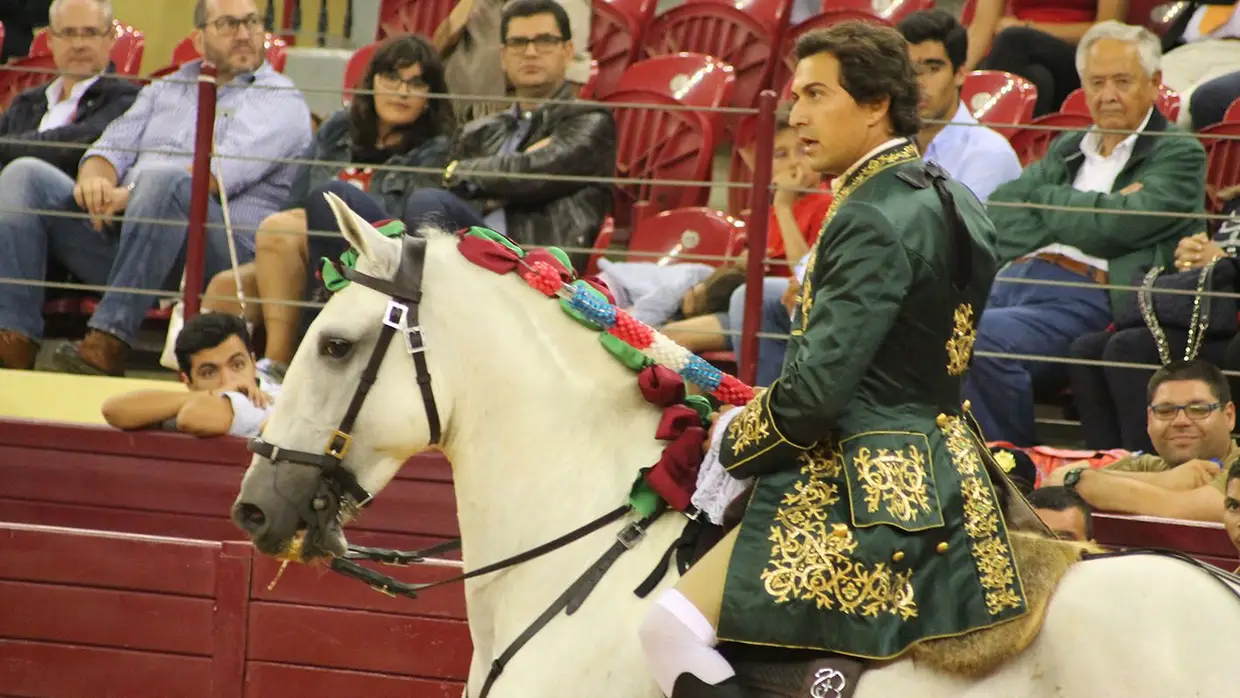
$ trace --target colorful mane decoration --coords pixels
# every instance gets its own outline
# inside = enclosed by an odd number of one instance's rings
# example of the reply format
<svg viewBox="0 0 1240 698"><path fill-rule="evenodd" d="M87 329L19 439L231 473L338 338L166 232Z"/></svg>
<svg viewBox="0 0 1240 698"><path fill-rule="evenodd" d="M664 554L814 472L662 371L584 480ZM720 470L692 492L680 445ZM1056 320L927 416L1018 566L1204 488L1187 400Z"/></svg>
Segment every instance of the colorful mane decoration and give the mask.
<svg viewBox="0 0 1240 698"><path fill-rule="evenodd" d="M576 279L567 254L553 246L527 251L497 231L476 227L458 231L458 250L471 263L502 275L514 271L530 286L549 298L557 298L562 309L578 323L600 332L600 343L609 353L638 374L638 386L645 400L664 410L655 437L668 442L658 463L644 469L630 496L631 505L646 516L657 509L659 499L681 512L689 511L702 455L702 445L707 437L712 406L705 397L685 394L686 380L726 405L742 406L754 397L754 389L710 364L616 306L607 285L595 278ZM323 259L322 278L328 289L335 293L349 283L329 260ZM404 225L397 221L386 221L374 226L385 236L398 237L404 233ZM342 255L339 264L351 267L356 264L357 252L351 249Z"/></svg>

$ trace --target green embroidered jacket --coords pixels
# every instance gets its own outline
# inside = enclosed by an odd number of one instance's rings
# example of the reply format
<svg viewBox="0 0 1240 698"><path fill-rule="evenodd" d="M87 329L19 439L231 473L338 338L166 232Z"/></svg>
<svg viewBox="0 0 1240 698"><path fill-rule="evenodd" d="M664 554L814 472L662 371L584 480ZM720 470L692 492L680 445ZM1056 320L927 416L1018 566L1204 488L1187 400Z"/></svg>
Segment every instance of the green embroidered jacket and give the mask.
<svg viewBox="0 0 1240 698"><path fill-rule="evenodd" d="M722 441L721 462L737 477L758 476L728 570L718 637L726 641L826 650L867 658L893 658L919 640L955 635L1025 614L1026 602L992 484L960 405L961 379L970 358L977 325L997 269L993 228L982 205L962 184L946 182L963 225L959 235L969 261L962 263L944 207L913 144L900 140L846 173L808 266L781 377L732 420Z"/></svg>

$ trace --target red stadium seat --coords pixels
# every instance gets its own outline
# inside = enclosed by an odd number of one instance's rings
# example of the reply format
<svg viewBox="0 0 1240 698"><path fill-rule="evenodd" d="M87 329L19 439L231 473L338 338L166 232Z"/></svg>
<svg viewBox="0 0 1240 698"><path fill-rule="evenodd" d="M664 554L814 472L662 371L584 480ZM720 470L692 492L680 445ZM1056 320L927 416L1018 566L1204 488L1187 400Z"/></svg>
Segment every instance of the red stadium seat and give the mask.
<svg viewBox="0 0 1240 698"><path fill-rule="evenodd" d="M720 4L729 6L742 11L760 22L772 33L777 36L781 36L788 28L791 5L790 0L685 0L686 3Z"/></svg>
<svg viewBox="0 0 1240 698"><path fill-rule="evenodd" d="M455 0L383 0L380 11L380 24L377 39L381 40L390 36L408 33L431 37L456 4Z"/></svg>
<svg viewBox="0 0 1240 698"><path fill-rule="evenodd" d="M1238 98L1230 104L1225 113L1222 121L1227 122L1240 122L1240 98Z"/></svg>
<svg viewBox="0 0 1240 698"><path fill-rule="evenodd" d="M51 56L47 54L14 59L0 66L0 110L7 109L17 94L34 87L46 84L55 79L57 68Z"/></svg>
<svg viewBox="0 0 1240 698"><path fill-rule="evenodd" d="M653 18L656 6L655 0L594 0L592 4L591 33L589 40L589 48L592 58L598 62L599 70L593 93L599 95L606 94L614 89L625 69L639 58L642 38Z"/></svg>
<svg viewBox="0 0 1240 698"><path fill-rule="evenodd" d="M1036 118L1029 124L1030 128L1022 128L1010 137L1010 143L1024 166L1034 163L1044 157L1052 141L1066 130L1075 129L1087 129L1092 126L1092 119L1085 115L1059 112Z"/></svg>
<svg viewBox="0 0 1240 698"><path fill-rule="evenodd" d="M368 67L380 43L376 42L357 49L350 58L346 66L342 89L342 101L345 107L350 104L353 90L362 82Z"/></svg>
<svg viewBox="0 0 1240 698"><path fill-rule="evenodd" d="M664 56L681 52L690 52L712 56L734 68L735 85L731 104L742 107L755 106L758 94L769 86L777 55L779 37L770 26L770 21L763 21L745 11L727 4L711 2L692 2L671 8L654 19L643 41L643 49L648 56Z"/></svg>
<svg viewBox="0 0 1240 698"><path fill-rule="evenodd" d="M645 218L635 226L628 244L629 252L648 253L630 256L628 261L665 264L683 261L702 263L717 266L723 263L723 259L694 259L693 255L720 257L728 256L735 237L744 234L745 223L741 220L710 208L700 207L692 207L670 210Z"/></svg>
<svg viewBox="0 0 1240 698"><path fill-rule="evenodd" d="M841 9L856 10L872 14L887 20L893 24L897 24L909 15L921 10L931 9L934 5L933 0L823 0L822 9L825 13Z"/></svg>
<svg viewBox="0 0 1240 698"><path fill-rule="evenodd" d="M611 247L614 235L614 219L609 216L604 219L599 232L592 247L592 252L585 271L586 276L599 274L599 261L607 255Z"/></svg>
<svg viewBox="0 0 1240 698"><path fill-rule="evenodd" d="M114 28L116 35L116 41L110 55L111 60L116 64L116 70L119 74L134 76L139 74L143 55L145 42L143 34L131 26L114 20ZM51 56L47 28L35 34L29 52L29 56Z"/></svg>
<svg viewBox="0 0 1240 698"><path fill-rule="evenodd" d="M614 110L617 133L617 175L644 181L615 185L616 203L613 209L617 227L627 229L631 227L637 206L652 213L675 208L704 205L708 199L713 155L719 130L717 115L698 111L727 105L731 96L733 80L731 67L708 56L696 54L679 54L637 62L626 71L615 91L603 97L602 101L617 104L645 104L655 108L617 106ZM685 186L650 182L656 180L701 181L701 185ZM659 106L695 107L699 110L668 110Z"/></svg>
<svg viewBox="0 0 1240 698"><path fill-rule="evenodd" d="M590 100L594 99L597 93L600 70L598 60L592 60L590 66L589 76L587 80L581 87L578 92L578 97L581 99Z"/></svg>
<svg viewBox="0 0 1240 698"><path fill-rule="evenodd" d="M1198 134L1207 154L1206 190L1211 210L1221 211L1223 202L1218 195L1221 191L1240 185L1240 122L1230 122L1224 121L1203 128Z"/></svg>
<svg viewBox="0 0 1240 698"><path fill-rule="evenodd" d="M1034 85L1020 76L1000 71L983 70L970 73L965 79L960 98L979 121L1010 138L1022 125L1030 122L1036 103L1037 91Z"/></svg>

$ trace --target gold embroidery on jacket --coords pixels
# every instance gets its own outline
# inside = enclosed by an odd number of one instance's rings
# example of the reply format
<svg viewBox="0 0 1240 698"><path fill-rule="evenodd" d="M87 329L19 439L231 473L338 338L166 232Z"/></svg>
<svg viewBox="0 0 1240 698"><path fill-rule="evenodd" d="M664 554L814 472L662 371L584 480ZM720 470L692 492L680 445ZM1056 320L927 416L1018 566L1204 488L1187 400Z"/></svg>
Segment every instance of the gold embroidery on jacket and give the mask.
<svg viewBox="0 0 1240 698"><path fill-rule="evenodd" d="M891 449L881 448L874 452L865 447L859 448L851 460L866 494L864 500L868 512L874 514L881 504L893 518L907 522L917 519L923 514L930 514L931 510L927 488L925 462L922 452L913 444L904 449Z"/></svg>
<svg viewBox="0 0 1240 698"><path fill-rule="evenodd" d="M763 392L759 392L743 407L741 412L728 424L728 436L733 442L731 447L733 455L738 455L752 446L760 444L770 436L771 424L765 410Z"/></svg>
<svg viewBox="0 0 1240 698"><path fill-rule="evenodd" d="M853 558L858 544L851 529L843 523L828 524L827 514L840 498L838 481L843 477L843 458L834 444L824 442L799 456L803 466L800 471L807 479L797 483L792 491L786 493L775 515L775 524L771 528L772 556L761 575L765 590L779 604L795 600L813 602L818 609L834 610L853 616L874 617L884 612L906 621L919 615L912 584L912 570L897 572L881 561L870 566Z"/></svg>
<svg viewBox="0 0 1240 698"><path fill-rule="evenodd" d="M1016 590L1017 575L1010 549L1000 536L1001 526L994 493L984 479L983 467L974 443L968 434L964 421L957 417L951 417L945 429L948 449L957 470L962 477L961 487L964 517L964 529L970 539L972 556L983 588L988 612L992 615L998 615L1008 608L1020 608L1024 601L1022 594Z"/></svg>
<svg viewBox="0 0 1240 698"><path fill-rule="evenodd" d="M833 187L834 198L825 215L822 231L807 264L801 290L801 332L807 328L809 315L813 304L811 279L817 257L817 250L826 238L826 232L836 212L846 199L858 188L875 175L892 166L917 159L920 155L917 149L909 142L903 146L899 146L875 156L850 173L845 173L843 183L837 190Z"/></svg>
<svg viewBox="0 0 1240 698"><path fill-rule="evenodd" d="M971 304L963 303L955 308L952 335L946 344L948 356L947 370L950 375L956 376L963 375L968 366L977 334L973 322L973 309Z"/></svg>

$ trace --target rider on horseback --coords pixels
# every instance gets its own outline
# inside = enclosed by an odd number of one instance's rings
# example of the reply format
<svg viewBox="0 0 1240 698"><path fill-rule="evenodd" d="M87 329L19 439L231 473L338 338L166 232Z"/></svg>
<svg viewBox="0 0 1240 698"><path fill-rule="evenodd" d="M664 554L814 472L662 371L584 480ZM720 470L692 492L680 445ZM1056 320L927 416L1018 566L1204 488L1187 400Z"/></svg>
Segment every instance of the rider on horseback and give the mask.
<svg viewBox="0 0 1240 698"><path fill-rule="evenodd" d="M744 695L729 663L715 648L718 642L815 650L871 661L898 657L919 641L968 633L1022 616L1029 610L1000 503L987 461L959 403L960 385L997 265L991 224L976 196L922 159L913 140L920 129L918 85L901 36L891 29L850 21L799 39L791 115L814 169L834 176L835 201L809 263L794 316L792 337L781 377L745 407L720 416L715 426L723 430L719 461L737 478L759 478L742 523L657 600L642 625L641 636L656 681L673 698L731 698Z"/></svg>

